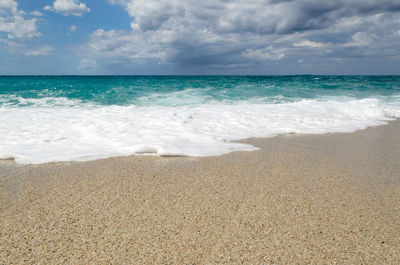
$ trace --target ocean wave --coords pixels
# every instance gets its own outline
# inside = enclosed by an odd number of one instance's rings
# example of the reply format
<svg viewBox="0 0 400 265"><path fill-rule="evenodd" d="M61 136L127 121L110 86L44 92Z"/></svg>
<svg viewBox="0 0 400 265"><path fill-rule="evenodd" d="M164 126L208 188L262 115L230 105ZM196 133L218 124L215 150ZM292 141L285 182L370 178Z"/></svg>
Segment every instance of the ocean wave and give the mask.
<svg viewBox="0 0 400 265"><path fill-rule="evenodd" d="M253 146L231 141L254 137L269 137L286 133L297 133L318 134L332 132L351 132L372 126L381 125L394 118L400 117L400 104L398 100L384 100L375 98L357 99L310 99L278 104L241 102L234 104L225 104L216 102L212 104L201 104L186 106L139 106L135 105L123 106L113 105L105 106L62 98L47 98L43 99L28 99L29 104L22 105L1 105L0 110L0 159L14 158L18 163L38 163L62 161L84 161L116 156L122 156L138 154L195 156L212 156L225 154L234 151L248 151L258 149Z"/></svg>

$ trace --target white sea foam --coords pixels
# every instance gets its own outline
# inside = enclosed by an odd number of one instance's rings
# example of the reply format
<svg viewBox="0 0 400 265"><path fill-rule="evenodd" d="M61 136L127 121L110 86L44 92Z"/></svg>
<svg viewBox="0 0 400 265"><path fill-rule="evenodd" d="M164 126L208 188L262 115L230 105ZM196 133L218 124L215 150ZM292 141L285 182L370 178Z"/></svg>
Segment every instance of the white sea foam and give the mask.
<svg viewBox="0 0 400 265"><path fill-rule="evenodd" d="M117 156L137 154L205 156L220 155L239 150L256 150L256 147L231 141L252 137L268 137L285 133L308 133L315 134L331 132L350 132L371 126L384 124L393 117L400 117L400 108L399 101L388 102L373 98L356 100L345 99L341 100L305 100L291 103L273 104L255 104L251 103L229 104L203 104L177 107L159 106L155 107L121 106L102 106L59 98L55 99L48 98L26 102L26 108L9 105L0 106L0 159L13 158L20 163L39 163L59 161L82 161Z"/></svg>

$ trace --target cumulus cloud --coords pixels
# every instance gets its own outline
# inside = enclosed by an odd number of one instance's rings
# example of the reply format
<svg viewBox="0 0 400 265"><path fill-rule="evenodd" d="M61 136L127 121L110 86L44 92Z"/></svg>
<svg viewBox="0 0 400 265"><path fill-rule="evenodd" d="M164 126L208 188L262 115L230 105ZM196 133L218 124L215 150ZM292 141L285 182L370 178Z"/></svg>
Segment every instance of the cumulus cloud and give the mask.
<svg viewBox="0 0 400 265"><path fill-rule="evenodd" d="M27 19L25 11L19 10L17 2L13 0L0 0L0 44L4 44L11 53L22 54L28 56L38 56L49 55L53 50L52 46L38 44L33 41L35 38L41 36L41 34L37 29L37 18L33 18ZM39 11L35 11L29 14L36 16L40 16L42 15Z"/></svg>
<svg viewBox="0 0 400 265"><path fill-rule="evenodd" d="M185 68L206 66L215 67L231 66L246 67L263 63L280 62L295 63L317 54L318 58L370 56L381 53L383 57L398 52L399 48L391 44L399 44L399 36L396 32L400 27L400 2L396 0L253 0L246 1L234 0L108 0L110 4L122 5L132 18L130 30L97 30L91 34L86 55L89 59L106 62L110 60L125 62L150 60ZM376 39L385 39L385 42L378 43ZM362 50L355 50L355 46Z"/></svg>
<svg viewBox="0 0 400 265"><path fill-rule="evenodd" d="M43 9L53 11L61 14L65 16L73 15L77 16L81 16L85 13L90 12L90 8L89 8L83 3L77 0L57 0L51 5L53 6L46 5Z"/></svg>
<svg viewBox="0 0 400 265"><path fill-rule="evenodd" d="M41 35L37 30L36 24L37 20L33 18L34 19L26 19L20 15L15 15L8 18L0 17L0 32L4 32L7 33L7 38L12 39L19 39L21 40L26 39L30 39Z"/></svg>
<svg viewBox="0 0 400 265"><path fill-rule="evenodd" d="M0 0L0 15L4 14L13 13L11 14L16 14L18 9L18 5L16 1L12 0Z"/></svg>
<svg viewBox="0 0 400 265"><path fill-rule="evenodd" d="M145 36L141 34L128 34L124 31L113 30L107 31L100 29L91 34L88 49L96 54L101 54L102 57L109 58L143 59L154 58L162 58L166 54L161 52L160 42L155 38L151 38L151 36Z"/></svg>
<svg viewBox="0 0 400 265"><path fill-rule="evenodd" d="M3 33L7 39L22 40L32 39L41 35L37 30L37 18L25 19L25 12L18 9L18 5L16 1L12 0L0 0L0 39L1 37L1 33Z"/></svg>

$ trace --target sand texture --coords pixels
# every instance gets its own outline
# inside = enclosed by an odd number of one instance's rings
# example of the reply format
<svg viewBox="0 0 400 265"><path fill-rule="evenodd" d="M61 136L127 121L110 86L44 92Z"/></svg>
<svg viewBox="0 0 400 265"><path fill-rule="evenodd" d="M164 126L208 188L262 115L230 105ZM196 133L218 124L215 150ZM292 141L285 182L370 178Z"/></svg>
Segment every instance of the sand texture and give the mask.
<svg viewBox="0 0 400 265"><path fill-rule="evenodd" d="M400 264L400 120L386 125L348 134L302 135L284 135L268 139L251 139L244 141L260 147L259 151L233 153L219 157L197 158L122 157L81 163L60 163L37 165L18 165L10 161L0 163L0 264Z"/></svg>

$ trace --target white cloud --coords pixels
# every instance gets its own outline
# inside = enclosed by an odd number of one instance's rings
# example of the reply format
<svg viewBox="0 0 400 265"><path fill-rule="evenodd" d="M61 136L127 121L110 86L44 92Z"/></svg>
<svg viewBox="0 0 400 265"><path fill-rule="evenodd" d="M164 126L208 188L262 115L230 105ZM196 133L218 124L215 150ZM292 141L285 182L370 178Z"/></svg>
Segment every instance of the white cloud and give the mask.
<svg viewBox="0 0 400 265"><path fill-rule="evenodd" d="M0 39L0 44L3 43L7 45L9 51L12 53L21 55L21 54L29 56L40 56L47 55L51 54L54 49L54 48L48 45L33 45L30 43L26 43L16 42L15 40L9 39Z"/></svg>
<svg viewBox="0 0 400 265"><path fill-rule="evenodd" d="M48 55L54 50L53 47L46 45L42 45L44 46L40 46L34 49L29 49L25 51L25 54L29 56L37 56Z"/></svg>
<svg viewBox="0 0 400 265"><path fill-rule="evenodd" d="M30 39L41 35L37 30L36 25L37 20L35 18L31 19L24 19L21 15L16 15L10 18L6 18L0 17L0 32L4 32L7 33L7 38L12 39L18 39L22 40L26 39Z"/></svg>
<svg viewBox="0 0 400 265"><path fill-rule="evenodd" d="M77 30L77 26L75 25L71 25L69 29L70 32L75 32Z"/></svg>
<svg viewBox="0 0 400 265"><path fill-rule="evenodd" d="M279 49L274 49L274 47L270 46L262 49L249 49L245 51L243 55L254 61L275 61L283 59L286 55Z"/></svg>
<svg viewBox="0 0 400 265"><path fill-rule="evenodd" d="M299 42L293 44L293 46L298 47L315 48L323 48L328 46L329 44L327 43L315 42L307 40L303 40Z"/></svg>
<svg viewBox="0 0 400 265"><path fill-rule="evenodd" d="M364 32L356 32L352 37L350 42L344 44L344 46L350 47L354 46L355 47L368 46L372 41L373 43L374 38L376 38L376 35L371 35Z"/></svg>
<svg viewBox="0 0 400 265"><path fill-rule="evenodd" d="M81 61L79 67L81 69L91 69L96 68L97 64L96 60L92 59L88 59L86 58L82 60Z"/></svg>
<svg viewBox="0 0 400 265"><path fill-rule="evenodd" d="M37 30L37 18L27 19L24 18L25 12L18 9L18 5L16 1L12 0L0 0L0 33L2 32L6 34L7 39L27 40L41 35Z"/></svg>
<svg viewBox="0 0 400 265"><path fill-rule="evenodd" d="M124 31L113 30L107 31L100 29L91 34L88 48L88 52L98 55L101 54L101 57L119 59L117 58L136 59L161 58L166 54L160 51L160 46L154 41L142 34L133 32L127 33Z"/></svg>
<svg viewBox="0 0 400 265"><path fill-rule="evenodd" d="M42 35L37 29L37 18L25 19L26 12L18 9L18 5L16 1L12 0L0 0L0 43L4 43L10 52L18 54L23 54L29 56L38 56L50 54L53 50L52 46L44 45L35 45L28 41L34 38ZM34 11L30 15L39 16L43 15L38 11ZM5 37L3 39L1 33L4 33Z"/></svg>
<svg viewBox="0 0 400 265"><path fill-rule="evenodd" d="M40 17L45 15L41 12L37 10L34 11L29 14L36 16L39 16Z"/></svg>
<svg viewBox="0 0 400 265"><path fill-rule="evenodd" d="M108 0L109 3L114 5L117 4L123 5L127 3L127 0Z"/></svg>
<svg viewBox="0 0 400 265"><path fill-rule="evenodd" d="M63 15L66 16L70 15L81 16L85 13L90 12L90 8L89 8L83 3L77 0L56 0L53 4L52 6L47 5L43 8L46 10L54 11Z"/></svg>
<svg viewBox="0 0 400 265"><path fill-rule="evenodd" d="M18 5L16 1L12 0L0 0L0 15L4 14L13 13L11 14L16 14L18 9Z"/></svg>

